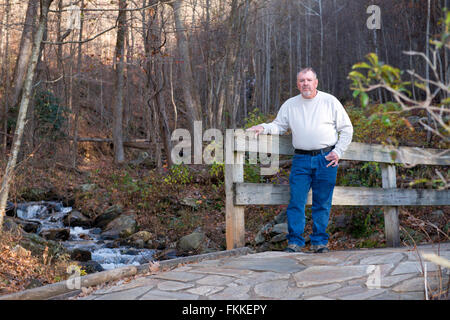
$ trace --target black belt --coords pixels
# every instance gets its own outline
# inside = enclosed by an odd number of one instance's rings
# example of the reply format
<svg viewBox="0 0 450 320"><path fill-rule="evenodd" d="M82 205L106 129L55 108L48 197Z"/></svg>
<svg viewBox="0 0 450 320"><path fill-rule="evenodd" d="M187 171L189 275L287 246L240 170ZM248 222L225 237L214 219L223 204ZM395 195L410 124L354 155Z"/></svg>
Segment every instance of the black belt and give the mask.
<svg viewBox="0 0 450 320"><path fill-rule="evenodd" d="M331 146L329 147L317 150L307 150L295 149L295 153L298 154L305 154L314 156L319 154L328 152L334 149L335 146Z"/></svg>

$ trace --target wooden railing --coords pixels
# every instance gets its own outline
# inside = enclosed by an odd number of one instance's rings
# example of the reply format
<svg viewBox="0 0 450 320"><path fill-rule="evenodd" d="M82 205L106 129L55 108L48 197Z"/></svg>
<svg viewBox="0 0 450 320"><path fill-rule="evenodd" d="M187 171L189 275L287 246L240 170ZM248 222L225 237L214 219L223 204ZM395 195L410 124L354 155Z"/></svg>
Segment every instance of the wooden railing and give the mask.
<svg viewBox="0 0 450 320"><path fill-rule="evenodd" d="M340 206L384 206L384 214L385 234L387 246L395 247L400 245L398 210L399 206L441 206L450 204L450 192L447 188L443 190L427 189L401 189L396 186L396 169L395 164L446 166L450 165L450 150L445 150L405 147L393 148L387 146L352 142L340 160L367 161L381 163L382 177L382 188L350 187L335 186L332 204ZM227 158L225 162L226 216L226 233L227 249L231 249L245 246L245 226L244 209L246 205L288 205L290 197L289 185L278 185L267 183L244 183L244 158L247 151L254 158L258 152L270 153L276 160L278 155L294 155L291 136L282 136L260 135L255 139L253 134L246 133L242 130L236 130L232 141L227 143L226 150ZM311 205L311 191L309 192L307 204Z"/></svg>

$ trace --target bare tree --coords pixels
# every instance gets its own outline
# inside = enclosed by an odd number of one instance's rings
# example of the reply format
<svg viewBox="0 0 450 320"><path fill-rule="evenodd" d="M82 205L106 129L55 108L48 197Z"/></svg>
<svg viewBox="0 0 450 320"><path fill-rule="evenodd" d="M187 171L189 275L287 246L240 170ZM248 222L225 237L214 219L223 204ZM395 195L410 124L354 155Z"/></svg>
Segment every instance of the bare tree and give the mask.
<svg viewBox="0 0 450 320"><path fill-rule="evenodd" d="M20 44L20 49L19 54L14 71L13 79L12 84L13 91L11 97L10 106L15 106L18 104L20 96L24 83L28 65L31 57L32 52L33 40L33 36L35 29L37 14L39 4L39 0L29 0L26 15L25 21Z"/></svg>
<svg viewBox="0 0 450 320"><path fill-rule="evenodd" d="M126 0L119 0L118 24L116 46L114 67L115 69L115 87L114 110L113 129L114 155L115 163L123 163L125 160L123 144L123 103L124 81L124 65L125 43L126 21L126 12L124 9L127 7Z"/></svg>
<svg viewBox="0 0 450 320"><path fill-rule="evenodd" d="M181 68L181 85L183 90L184 102L186 107L188 120L191 128L191 132L194 132L194 121L202 121L200 100L198 92L196 88L194 76L193 75L191 63L192 63L189 48L189 44L185 34L186 27L184 23L181 10L183 1L181 0L177 0L168 3L173 9L174 18L176 27L176 33L178 48L183 59L183 62Z"/></svg>
<svg viewBox="0 0 450 320"><path fill-rule="evenodd" d="M5 213L6 204L9 192L10 182L13 177L17 159L17 157L20 147L28 108L32 94L33 86L33 80L37 64L42 41L46 26L49 8L53 0L41 0L39 23L34 38L31 57L28 66L24 84L15 133L11 152L3 178L0 191L0 231L3 224L3 220Z"/></svg>

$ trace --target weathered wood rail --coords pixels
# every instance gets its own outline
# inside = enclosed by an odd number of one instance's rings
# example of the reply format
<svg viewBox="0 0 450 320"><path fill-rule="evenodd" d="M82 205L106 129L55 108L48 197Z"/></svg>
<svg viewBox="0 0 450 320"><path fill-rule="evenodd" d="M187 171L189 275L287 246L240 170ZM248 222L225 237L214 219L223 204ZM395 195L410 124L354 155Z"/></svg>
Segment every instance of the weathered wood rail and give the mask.
<svg viewBox="0 0 450 320"><path fill-rule="evenodd" d="M396 247L400 245L398 213L399 206L441 206L450 204L450 192L447 188L443 190L427 189L401 189L396 187L396 168L394 164L446 166L450 165L450 150L443 150L407 147L394 148L387 146L352 142L341 160L366 161L381 163L382 177L382 188L347 187L335 186L332 203L339 206L380 206L384 208L386 242L388 246ZM255 153L271 154L273 161L277 160L279 155L294 155L294 150L290 136L259 135L256 140L253 133L246 133L242 130L236 130L233 139L227 140L226 150L225 173L226 205L226 233L227 249L239 248L245 246L245 223L244 210L246 205L285 205L290 202L289 185L278 185L266 183L244 183L244 158L247 151L255 160ZM311 204L311 190L306 204Z"/></svg>

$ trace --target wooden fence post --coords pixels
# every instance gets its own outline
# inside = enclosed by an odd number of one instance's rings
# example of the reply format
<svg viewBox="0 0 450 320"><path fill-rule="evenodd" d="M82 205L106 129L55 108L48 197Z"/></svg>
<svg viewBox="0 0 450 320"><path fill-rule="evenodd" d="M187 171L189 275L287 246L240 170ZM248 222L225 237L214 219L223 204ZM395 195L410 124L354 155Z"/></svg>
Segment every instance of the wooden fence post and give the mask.
<svg viewBox="0 0 450 320"><path fill-rule="evenodd" d="M246 246L245 245L245 227L244 210L245 206L234 206L234 183L244 182L244 171L243 169L245 152L239 151L235 153L235 137L234 130L227 130L225 142L225 181L226 203L226 236L227 250Z"/></svg>
<svg viewBox="0 0 450 320"><path fill-rule="evenodd" d="M398 207L384 207L384 217L385 231L386 243L388 247L397 247L400 245L399 228L399 211ZM381 165L382 175L382 188L396 188L396 170L395 165L382 163Z"/></svg>

